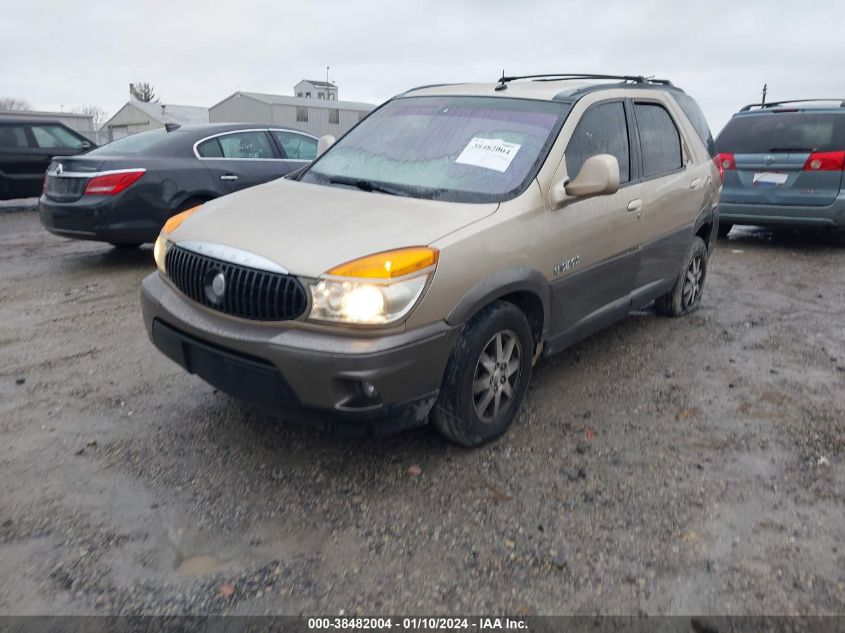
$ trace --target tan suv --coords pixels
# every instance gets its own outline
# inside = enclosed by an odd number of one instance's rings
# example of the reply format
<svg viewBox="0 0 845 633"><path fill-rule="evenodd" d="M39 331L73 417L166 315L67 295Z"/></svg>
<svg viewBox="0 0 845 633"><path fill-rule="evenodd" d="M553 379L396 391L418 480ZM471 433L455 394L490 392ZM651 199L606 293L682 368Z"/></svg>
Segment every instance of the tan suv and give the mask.
<svg viewBox="0 0 845 633"><path fill-rule="evenodd" d="M280 413L283 418L345 433L379 432L432 423L450 440L473 447L504 432L520 409L536 358L559 351L653 301L659 314L682 315L698 307L718 226L717 203L721 185L709 129L695 101L668 82L628 76L555 75L502 78L498 83L427 86L411 90L387 101L294 177L257 186L172 217L154 248L159 271L143 280L142 301L146 326L155 345L173 360L221 390Z"/></svg>

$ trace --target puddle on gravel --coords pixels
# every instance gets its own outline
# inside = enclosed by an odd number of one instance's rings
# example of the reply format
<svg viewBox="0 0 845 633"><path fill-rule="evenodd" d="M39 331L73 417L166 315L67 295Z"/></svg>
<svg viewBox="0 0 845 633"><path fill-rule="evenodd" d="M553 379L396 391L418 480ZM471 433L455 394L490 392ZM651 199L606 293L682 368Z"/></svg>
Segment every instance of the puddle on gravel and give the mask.
<svg viewBox="0 0 845 633"><path fill-rule="evenodd" d="M197 576L211 573L219 569L224 563L215 557L208 555L198 555L183 559L176 569L177 576Z"/></svg>

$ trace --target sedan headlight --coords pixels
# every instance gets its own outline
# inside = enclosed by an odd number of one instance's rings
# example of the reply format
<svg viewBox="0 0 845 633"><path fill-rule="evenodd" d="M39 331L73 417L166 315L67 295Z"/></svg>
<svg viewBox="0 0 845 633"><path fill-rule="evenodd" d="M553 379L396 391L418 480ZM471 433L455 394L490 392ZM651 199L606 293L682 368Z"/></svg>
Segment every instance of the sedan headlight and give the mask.
<svg viewBox="0 0 845 633"><path fill-rule="evenodd" d="M436 266L438 250L422 247L416 247L381 253L356 260L334 268L327 272L328 277L309 283L312 300L312 305L309 320L372 325L387 324L397 321L407 314L420 298L430 275Z"/></svg>

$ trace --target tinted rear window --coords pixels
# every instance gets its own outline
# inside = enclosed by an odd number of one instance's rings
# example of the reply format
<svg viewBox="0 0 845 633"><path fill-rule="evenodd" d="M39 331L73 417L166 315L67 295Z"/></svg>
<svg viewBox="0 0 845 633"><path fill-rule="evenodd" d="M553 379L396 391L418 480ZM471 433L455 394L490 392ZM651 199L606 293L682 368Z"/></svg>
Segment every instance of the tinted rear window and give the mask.
<svg viewBox="0 0 845 633"><path fill-rule="evenodd" d="M845 113L819 113L797 112L787 113L769 112L760 114L737 116L731 119L719 136L716 142L718 151L739 154L756 154L783 151L809 152L816 151L838 151L845 150Z"/></svg>
<svg viewBox="0 0 845 633"><path fill-rule="evenodd" d="M87 155L116 155L121 156L142 153L152 148L159 143L166 140L168 134L164 128L144 132L125 137L111 142L92 151Z"/></svg>

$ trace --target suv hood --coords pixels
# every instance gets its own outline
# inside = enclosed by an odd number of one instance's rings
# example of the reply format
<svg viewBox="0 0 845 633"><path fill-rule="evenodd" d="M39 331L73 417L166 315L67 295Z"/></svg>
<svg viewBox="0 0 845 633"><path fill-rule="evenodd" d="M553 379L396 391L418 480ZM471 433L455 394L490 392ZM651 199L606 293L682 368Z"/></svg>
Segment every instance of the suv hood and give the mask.
<svg viewBox="0 0 845 633"><path fill-rule="evenodd" d="M316 278L335 266L366 255L402 247L427 245L448 234L495 212L499 204L469 204L424 200L363 191L341 186L326 186L281 179L206 203L203 209L190 217L169 236L172 241L195 240L235 247L269 259L296 275Z"/></svg>

